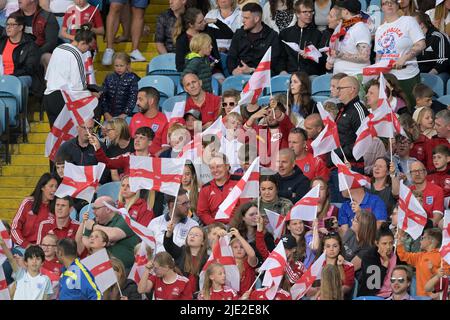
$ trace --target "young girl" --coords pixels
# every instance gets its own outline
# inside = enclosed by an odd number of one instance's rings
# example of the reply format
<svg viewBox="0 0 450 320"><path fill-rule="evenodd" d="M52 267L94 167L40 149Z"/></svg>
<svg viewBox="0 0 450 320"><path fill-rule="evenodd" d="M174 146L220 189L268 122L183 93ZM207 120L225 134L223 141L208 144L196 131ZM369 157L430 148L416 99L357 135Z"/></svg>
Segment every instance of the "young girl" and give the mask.
<svg viewBox="0 0 450 320"><path fill-rule="evenodd" d="M216 262L212 262L207 268L205 274L205 278L202 290L199 292L198 300L238 300L238 295L235 290L225 285L226 279L225 267L221 264Z"/></svg>
<svg viewBox="0 0 450 320"><path fill-rule="evenodd" d="M197 177L194 165L188 160L185 165L181 182L181 187L186 190L191 204L190 213L190 217L199 222L199 218L195 214L197 209L198 197L200 186Z"/></svg>
<svg viewBox="0 0 450 320"><path fill-rule="evenodd" d="M138 292L142 294L150 292L154 287L153 298L155 300L191 300L192 296L191 285L189 279L178 274L174 260L170 254L166 252L161 252L156 254L154 260L147 263L145 267L145 270L138 285Z"/></svg>
<svg viewBox="0 0 450 320"><path fill-rule="evenodd" d="M195 73L199 78L202 82L202 89L208 92L212 92L212 85L211 80L212 76L211 63L209 57L211 54L212 46L212 42L211 38L208 34L204 33L198 33L192 37L189 45L190 49L190 53L186 55L186 60L183 72L182 77L188 73Z"/></svg>
<svg viewBox="0 0 450 320"><path fill-rule="evenodd" d="M130 63L131 65L131 60L128 54L124 53L116 53L113 58L114 72L108 75L105 80L102 89L102 94L99 100L99 104L106 120L110 120L114 117L126 118L127 116L131 116L137 100L138 84L139 78L135 73L131 72Z"/></svg>
<svg viewBox="0 0 450 320"><path fill-rule="evenodd" d="M178 247L173 241L173 233L174 223L170 221L167 226L167 230L165 234L163 242L165 250L174 258L177 266L184 276L188 278L192 286L192 293L199 291L198 282L200 272L208 259L207 247L207 236L205 231L201 228L197 226L190 229L187 235L185 243L182 247Z"/></svg>
<svg viewBox="0 0 450 320"><path fill-rule="evenodd" d="M342 282L341 275L340 271L338 266L334 265L327 265L323 267L321 274L321 281L320 288L318 292L314 298L316 300L343 300Z"/></svg>
<svg viewBox="0 0 450 320"><path fill-rule="evenodd" d="M48 234L41 240L40 246L43 250L45 255L45 259L42 266L43 269L47 269L50 272L59 277L61 273L61 269L63 265L59 262L56 256L56 246L58 239L56 235L52 234Z"/></svg>
<svg viewBox="0 0 450 320"><path fill-rule="evenodd" d="M123 265L122 261L112 256L110 259L112 266L117 278L117 283L106 290L104 294L103 300L142 300L142 296L138 293L137 289L137 285L132 279L128 279L127 276L124 265ZM118 287L118 286L120 287L120 292Z"/></svg>
<svg viewBox="0 0 450 320"><path fill-rule="evenodd" d="M148 226L150 222L154 217L153 209L149 209L149 204L144 199L140 198L140 191L134 192L130 191L129 176L124 176L121 180L121 186L118 197L118 207L121 208L123 207L127 209L132 219L144 226ZM154 207L152 203L150 207ZM150 196L152 193L150 190ZM154 196L152 201L154 202Z"/></svg>
<svg viewBox="0 0 450 320"><path fill-rule="evenodd" d="M306 271L315 259L315 254L318 250L320 245L320 239L317 226L318 225L317 220L313 223L313 231L311 232L306 230L306 226L303 220L296 219L292 219L286 221L286 228L288 232L295 238L297 245L296 251L294 255L295 260L302 263ZM314 243L312 242L314 237Z"/></svg>
<svg viewBox="0 0 450 320"><path fill-rule="evenodd" d="M109 238L107 234L101 230L94 231L88 236L83 235L84 229L84 225L89 216L87 211L83 215L82 221L78 230L76 234L75 239L77 243L77 250L80 257L84 257L92 254L104 248L106 248L109 243Z"/></svg>
<svg viewBox="0 0 450 320"><path fill-rule="evenodd" d="M434 128L434 116L433 111L431 108L427 107L420 107L415 110L413 115L413 119L417 124L419 128L420 133L424 135L428 138L431 139L437 133L435 129Z"/></svg>
<svg viewBox="0 0 450 320"><path fill-rule="evenodd" d="M321 177L316 177L311 180L311 188L313 188L320 184L319 198L319 202L317 214L318 224L320 235L328 234L328 233L336 230L338 226L337 224L338 208L331 204L330 201L328 183Z"/></svg>
<svg viewBox="0 0 450 320"><path fill-rule="evenodd" d="M240 275L240 284L239 295L242 295L248 290L255 280L256 277L254 268L257 266L258 260L254 250L249 244L242 236L236 228L231 228L230 231L231 235L234 236L230 243L236 263L238 267Z"/></svg>

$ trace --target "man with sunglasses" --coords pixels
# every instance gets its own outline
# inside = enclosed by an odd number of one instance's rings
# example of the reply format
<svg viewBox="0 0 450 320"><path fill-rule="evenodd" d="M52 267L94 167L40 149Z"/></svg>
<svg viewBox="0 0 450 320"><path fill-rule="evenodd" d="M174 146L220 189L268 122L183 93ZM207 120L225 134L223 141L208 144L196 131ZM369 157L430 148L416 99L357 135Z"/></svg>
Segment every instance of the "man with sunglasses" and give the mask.
<svg viewBox="0 0 450 320"><path fill-rule="evenodd" d="M410 267L403 265L399 265L393 268L390 280L391 285L392 295L385 300L416 300L408 294L412 279L412 272Z"/></svg>

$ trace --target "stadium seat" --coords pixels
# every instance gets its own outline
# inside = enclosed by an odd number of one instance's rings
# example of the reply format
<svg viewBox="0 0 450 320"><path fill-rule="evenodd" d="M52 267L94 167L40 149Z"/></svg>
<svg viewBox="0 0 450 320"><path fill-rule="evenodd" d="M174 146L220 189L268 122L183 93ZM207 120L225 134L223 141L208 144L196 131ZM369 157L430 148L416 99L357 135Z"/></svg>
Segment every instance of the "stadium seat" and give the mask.
<svg viewBox="0 0 450 320"><path fill-rule="evenodd" d="M93 205L92 203L90 209L89 206L90 205L87 205L82 208L79 213L79 220L77 221L81 222L84 213L87 212L87 211L89 207L89 219L94 219L95 217L92 207ZM71 216L72 218L72 215Z"/></svg>
<svg viewBox="0 0 450 320"><path fill-rule="evenodd" d="M222 92L226 91L227 90L234 89L238 91L242 91L246 82L250 79L250 75L240 75L236 76L231 76L225 79L225 80L222 84Z"/></svg>
<svg viewBox="0 0 450 320"><path fill-rule="evenodd" d="M312 96L312 99L317 102L321 102L323 104L325 101L331 99L327 96L314 96L316 95Z"/></svg>
<svg viewBox="0 0 450 320"><path fill-rule="evenodd" d="M325 74L317 77L312 80L312 95L315 96L329 96L331 92L330 93L331 79L332 75L330 74Z"/></svg>
<svg viewBox="0 0 450 320"><path fill-rule="evenodd" d="M160 93L162 97L168 98L174 96L175 89L175 85L174 83L169 77L160 75L148 75L150 76L146 76L139 80L138 85L139 89L141 88L150 86L156 88Z"/></svg>
<svg viewBox="0 0 450 320"><path fill-rule="evenodd" d="M366 0L359 0L359 1L361 4L361 11L366 11L367 7L367 3Z"/></svg>
<svg viewBox="0 0 450 320"><path fill-rule="evenodd" d="M162 107L162 111L163 113L170 112L172 111L175 104L177 102L186 100L186 96L184 95L178 95L167 99L164 103Z"/></svg>
<svg viewBox="0 0 450 320"><path fill-rule="evenodd" d="M9 110L7 105L1 97L0 100L0 135L2 143L4 143L5 149L4 147L5 153L4 161L9 164L11 162L10 159L10 155L9 144L10 140L9 125Z"/></svg>
<svg viewBox="0 0 450 320"><path fill-rule="evenodd" d="M118 181L113 181L115 182L111 182L101 185L97 190L97 198L101 196L109 196L115 201L117 201L121 183Z"/></svg>
<svg viewBox="0 0 450 320"><path fill-rule="evenodd" d="M386 300L382 297L374 296L359 296L361 297L357 297L352 300Z"/></svg>
<svg viewBox="0 0 450 320"><path fill-rule="evenodd" d="M358 281L355 277L354 281L354 285L352 293L352 299L356 299L357 297L358 288L359 284L358 285Z"/></svg>
<svg viewBox="0 0 450 320"><path fill-rule="evenodd" d="M258 99L258 105L260 106L264 105L268 105L270 102L270 96L263 96Z"/></svg>
<svg viewBox="0 0 450 320"><path fill-rule="evenodd" d="M432 298L428 296L410 296L415 300L432 300Z"/></svg>
<svg viewBox="0 0 450 320"><path fill-rule="evenodd" d="M127 118L125 119L128 125L130 125L132 117L128 116L129 117L125 117Z"/></svg>
<svg viewBox="0 0 450 320"><path fill-rule="evenodd" d="M450 95L450 78L447 82L446 94L449 95Z"/></svg>
<svg viewBox="0 0 450 320"><path fill-rule="evenodd" d="M443 96L442 96L437 99L440 102L448 106L450 106L450 94L448 94Z"/></svg>
<svg viewBox="0 0 450 320"><path fill-rule="evenodd" d="M217 96L220 96L220 84L218 80L216 78L212 77L211 82L212 80L212 88L213 92L212 93Z"/></svg>
<svg viewBox="0 0 450 320"><path fill-rule="evenodd" d="M167 54L162 54L157 56L152 59L148 65L148 75L156 74L158 75L165 74L166 71L169 75L172 72L178 73L177 69L176 68L175 57L175 53L165 53Z"/></svg>
<svg viewBox="0 0 450 320"><path fill-rule="evenodd" d="M223 71L223 73L226 78L230 76L229 69L228 71L227 61L228 55L224 53L221 52L220 54L220 58Z"/></svg>
<svg viewBox="0 0 450 320"><path fill-rule="evenodd" d="M272 95L274 95L277 93L282 93L286 94L286 92L289 86L290 80L291 75L279 75L271 78ZM270 94L270 93L271 92L267 93Z"/></svg>
<svg viewBox="0 0 450 320"><path fill-rule="evenodd" d="M17 116L22 110L22 103L23 99L22 94L22 85L19 79L16 77L8 75L0 76L0 96L4 101L7 105L9 110L9 115L10 125L14 127L18 127Z"/></svg>
<svg viewBox="0 0 450 320"><path fill-rule="evenodd" d="M422 73L420 74L421 80L421 82L425 84L431 88L434 92L437 97L440 97L444 95L444 84L442 79L436 75L431 74L427 73Z"/></svg>

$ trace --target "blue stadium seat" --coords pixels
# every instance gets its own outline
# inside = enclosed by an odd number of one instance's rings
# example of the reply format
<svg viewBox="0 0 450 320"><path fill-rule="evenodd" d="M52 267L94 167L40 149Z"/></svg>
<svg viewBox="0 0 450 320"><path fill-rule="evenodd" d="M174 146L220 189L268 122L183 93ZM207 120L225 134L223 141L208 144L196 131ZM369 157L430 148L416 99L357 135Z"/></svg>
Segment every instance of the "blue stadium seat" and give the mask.
<svg viewBox="0 0 450 320"><path fill-rule="evenodd" d="M8 165L11 161L10 160L10 150L9 145L10 141L9 122L9 110L7 105L1 97L0 100L0 135L2 143L4 143L5 148L5 155L4 160Z"/></svg>
<svg viewBox="0 0 450 320"><path fill-rule="evenodd" d="M157 74L159 75L164 73L160 73L162 72L177 72L175 60L175 53L168 53L160 55L159 55L153 58L148 65L148 75Z"/></svg>
<svg viewBox="0 0 450 320"><path fill-rule="evenodd" d="M22 84L18 78L13 76L8 75L0 76L0 97L3 98L8 107L9 111L10 125L14 127L18 127L17 119L17 115L21 112L23 107L22 105L23 99Z"/></svg>
<svg viewBox="0 0 450 320"><path fill-rule="evenodd" d="M186 100L186 96L184 95L178 95L167 99L164 103L162 107L162 111L163 113L172 111L175 104L177 102Z"/></svg>
<svg viewBox="0 0 450 320"><path fill-rule="evenodd" d="M327 100L330 98L327 96L312 96L312 99L317 102L321 102L322 104Z"/></svg>
<svg viewBox="0 0 450 320"><path fill-rule="evenodd" d="M317 77L312 80L312 95L321 96L329 96L331 92L330 93L331 79L332 75L330 74L325 74Z"/></svg>
<svg viewBox="0 0 450 320"><path fill-rule="evenodd" d="M427 73L422 73L420 74L421 80L421 82L425 84L431 88L434 92L437 97L440 97L444 95L444 84L442 79L436 75L431 74Z"/></svg>
<svg viewBox="0 0 450 320"><path fill-rule="evenodd" d="M225 80L222 84L222 92L223 92L230 89L234 89L238 91L242 91L246 82L250 79L250 75L240 75L236 76L231 76L225 79Z"/></svg>
<svg viewBox="0 0 450 320"><path fill-rule="evenodd" d="M140 79L138 83L138 87L141 88L150 86L155 88L160 92L161 96L165 96L166 98L174 96L175 89L175 85L173 81L168 77L167 76L155 75L150 75L144 77Z"/></svg>
<svg viewBox="0 0 450 320"><path fill-rule="evenodd" d="M361 11L366 11L367 7L367 3L366 0L359 0L359 1L361 4Z"/></svg>
<svg viewBox="0 0 450 320"><path fill-rule="evenodd" d="M125 119L128 125L130 125L132 117L128 116L129 117L125 117L127 118Z"/></svg>
<svg viewBox="0 0 450 320"><path fill-rule="evenodd" d="M446 94L449 95L450 95L450 78L447 82Z"/></svg>
<svg viewBox="0 0 450 320"><path fill-rule="evenodd" d="M212 82L212 86L213 94L217 96L220 96L220 85L219 81L215 78L213 76L211 80Z"/></svg>
<svg viewBox="0 0 450 320"><path fill-rule="evenodd" d="M359 296L361 297L357 297L352 300L386 300L382 297L374 296Z"/></svg>
<svg viewBox="0 0 450 320"><path fill-rule="evenodd" d="M87 211L89 207L89 219L94 219L95 217L92 207L93 205L92 203L90 209L89 206L90 205L87 205L82 208L79 213L79 220L77 221L81 222L84 213L87 212ZM72 218L72 215L71 216Z"/></svg>
<svg viewBox="0 0 450 320"><path fill-rule="evenodd" d="M260 106L264 105L268 105L270 102L270 96L263 96L258 98L258 105Z"/></svg>
<svg viewBox="0 0 450 320"><path fill-rule="evenodd" d="M120 190L120 182L118 181L113 181L115 182L111 182L101 185L97 190L97 197L104 196L109 196L115 201L119 200L118 199L118 195Z"/></svg>
<svg viewBox="0 0 450 320"><path fill-rule="evenodd" d="M279 75L271 78L272 95L274 95L277 93L282 93L286 94L286 92L289 87L290 79L291 75Z"/></svg>
<svg viewBox="0 0 450 320"><path fill-rule="evenodd" d="M415 300L432 300L432 298L428 296L410 296Z"/></svg>
<svg viewBox="0 0 450 320"><path fill-rule="evenodd" d="M220 59L222 67L224 73L223 73L226 78L230 76L230 75L227 64L228 55L224 53L221 52L220 55Z"/></svg>
<svg viewBox="0 0 450 320"><path fill-rule="evenodd" d="M439 98L437 100L442 103L448 106L450 106L450 94L449 94L442 96Z"/></svg>

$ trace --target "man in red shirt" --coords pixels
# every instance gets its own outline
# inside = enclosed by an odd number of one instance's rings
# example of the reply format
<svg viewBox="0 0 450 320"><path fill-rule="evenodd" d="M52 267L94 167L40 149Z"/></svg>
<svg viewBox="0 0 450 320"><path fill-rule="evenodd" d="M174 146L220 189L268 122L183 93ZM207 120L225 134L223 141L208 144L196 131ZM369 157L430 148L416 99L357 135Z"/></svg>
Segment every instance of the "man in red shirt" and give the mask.
<svg viewBox="0 0 450 320"><path fill-rule="evenodd" d="M410 166L410 172L412 179L413 183L410 188L413 192L416 190L422 192L422 205L427 214L428 218L433 221L433 225L436 227L439 223L443 216L444 208L444 194L442 188L426 180L426 170L424 165L419 161L415 161Z"/></svg>
<svg viewBox="0 0 450 320"><path fill-rule="evenodd" d="M435 129L437 134L430 139L426 145L426 155L427 159L426 166L427 171L430 172L434 170L433 161L433 154L432 152L435 147L439 145L445 145L450 147L450 110L446 109L438 112L435 117Z"/></svg>
<svg viewBox="0 0 450 320"><path fill-rule="evenodd" d="M79 226L78 222L70 218L70 212L73 207L73 202L71 196L67 196L63 198L56 197L54 201L50 204L50 209L52 213L53 211L55 216L41 222L38 229L37 243L41 243L43 238L48 234L54 234L58 239L69 238L75 239L75 236Z"/></svg>
<svg viewBox="0 0 450 320"><path fill-rule="evenodd" d="M181 80L184 88L188 95L186 102L185 110L195 109L201 112L202 126L203 130L210 126L219 116L221 99L220 97L205 91L202 88L202 82L196 74L191 73L187 73Z"/></svg>
<svg viewBox="0 0 450 320"><path fill-rule="evenodd" d="M98 161L105 163L108 169L123 169L123 175L129 175L129 171L130 163L129 165L130 154L128 153L119 156L115 158L108 158L103 150L100 145L99 140L95 136L91 135L89 138L89 143L93 145L95 149L95 156ZM141 156L151 156L149 153L149 147L151 146L154 136L154 132L148 127L141 127L136 130L134 140L134 147L135 151L132 155Z"/></svg>
<svg viewBox="0 0 450 320"><path fill-rule="evenodd" d="M215 220L215 215L218 210L219 205L223 202L236 184L240 180L239 176L230 175L229 171L230 167L224 154L220 153L216 153L211 159L209 165L210 170L213 177L213 180L207 183L202 187L198 197L197 210L197 215L206 226L215 222L222 222L226 224L230 221L232 217L230 219L222 220L224 219ZM236 209L239 205L239 202L236 206Z"/></svg>
<svg viewBox="0 0 450 320"><path fill-rule="evenodd" d="M307 152L306 147L306 143L307 135L304 129L298 128L293 128L288 136L288 140L289 148L293 150L296 157L296 164L303 172L306 177L311 180L315 177L322 177L327 182L329 178L329 171L324 161L319 157L315 157L310 153Z"/></svg>
<svg viewBox="0 0 450 320"><path fill-rule="evenodd" d="M130 134L134 139L136 132L136 130L141 127L150 127L154 133L153 143L150 145L149 150L150 154L157 156L161 152L168 148L167 146L162 149L162 145L167 145L167 139L168 121L165 115L160 111L158 106L160 98L159 92L154 87L144 87L138 90L137 103L140 112L135 114L132 118L130 124Z"/></svg>

